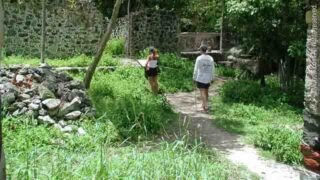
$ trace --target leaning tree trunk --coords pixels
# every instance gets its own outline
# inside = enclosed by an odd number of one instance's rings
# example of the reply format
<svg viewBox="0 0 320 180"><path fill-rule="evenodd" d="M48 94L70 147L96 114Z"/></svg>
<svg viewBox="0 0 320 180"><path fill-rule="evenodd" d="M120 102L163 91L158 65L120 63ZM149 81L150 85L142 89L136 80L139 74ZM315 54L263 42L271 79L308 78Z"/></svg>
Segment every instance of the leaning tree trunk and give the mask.
<svg viewBox="0 0 320 180"><path fill-rule="evenodd" d="M316 172L320 173L320 154L311 154L314 152L320 153L320 53L320 17L318 13L319 6L317 2L313 1L314 4L311 7L310 15L307 19L309 24L307 43L306 75L305 84L305 101L304 120L304 124L303 143L301 146L301 150L304 156L304 162L306 167ZM310 22L308 19L311 19Z"/></svg>
<svg viewBox="0 0 320 180"><path fill-rule="evenodd" d="M0 180L4 180L6 179L5 162L5 157L3 144L2 127L2 110L1 93L0 95ZM4 42L4 11L3 2L4 1L0 0L0 67L3 58L2 54Z"/></svg>
<svg viewBox="0 0 320 180"><path fill-rule="evenodd" d="M223 51L223 40L224 26L224 13L225 5L224 0L222 0L221 5L222 10L221 17L221 25L220 29L221 27L220 34L220 50L222 54Z"/></svg>
<svg viewBox="0 0 320 180"><path fill-rule="evenodd" d="M42 27L41 34L42 32L41 37L41 63L44 64L45 64L45 49L46 33L46 0L42 0Z"/></svg>
<svg viewBox="0 0 320 180"><path fill-rule="evenodd" d="M94 74L96 68L99 63L106 45L111 36L112 30L114 26L118 16L121 3L122 0L117 0L114 6L112 16L108 25L107 30L103 36L100 43L97 51L92 63L90 65L86 74L84 81L85 86L88 90L90 87L91 81Z"/></svg>

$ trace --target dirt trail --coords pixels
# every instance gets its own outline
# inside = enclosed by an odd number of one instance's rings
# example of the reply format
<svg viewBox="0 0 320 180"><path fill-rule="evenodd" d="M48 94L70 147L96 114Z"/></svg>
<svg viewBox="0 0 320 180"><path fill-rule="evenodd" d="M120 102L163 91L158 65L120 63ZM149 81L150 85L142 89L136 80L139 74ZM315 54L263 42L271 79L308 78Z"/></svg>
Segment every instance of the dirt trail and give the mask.
<svg viewBox="0 0 320 180"><path fill-rule="evenodd" d="M197 92L197 98L195 98L195 92L190 92L188 93L179 93L166 95L169 102L174 107L175 111L182 115L181 121L187 117L188 122L183 124L188 124L186 127L190 133L200 138L208 147L217 149L225 155L232 163L243 165L250 171L259 175L261 179L272 180L298 180L301 176L305 177L310 175L300 169L294 168L290 166L276 162L273 160L268 160L260 156L254 147L243 143L241 140L241 136L231 133L217 127L213 123L214 119L212 115L206 114L201 111L201 103ZM210 88L210 96L214 96L217 95L219 87L227 80L217 77L216 81ZM313 179L308 177L305 179Z"/></svg>

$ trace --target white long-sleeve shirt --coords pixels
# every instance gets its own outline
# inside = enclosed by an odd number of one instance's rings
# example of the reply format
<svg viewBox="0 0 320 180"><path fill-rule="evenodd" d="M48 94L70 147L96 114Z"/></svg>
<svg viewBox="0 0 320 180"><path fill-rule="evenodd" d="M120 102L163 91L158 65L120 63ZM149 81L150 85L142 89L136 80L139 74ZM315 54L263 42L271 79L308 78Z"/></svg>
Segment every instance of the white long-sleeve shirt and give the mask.
<svg viewBox="0 0 320 180"><path fill-rule="evenodd" d="M214 61L212 57L209 55L203 54L197 57L194 69L193 80L197 81L198 82L207 84L209 83L213 80L214 66Z"/></svg>

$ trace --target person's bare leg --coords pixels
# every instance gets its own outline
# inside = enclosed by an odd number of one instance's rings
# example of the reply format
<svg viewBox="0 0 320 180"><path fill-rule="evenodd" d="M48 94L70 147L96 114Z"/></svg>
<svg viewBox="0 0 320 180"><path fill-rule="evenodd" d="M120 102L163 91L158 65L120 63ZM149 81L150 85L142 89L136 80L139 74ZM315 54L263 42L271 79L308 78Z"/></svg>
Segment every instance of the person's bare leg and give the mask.
<svg viewBox="0 0 320 180"><path fill-rule="evenodd" d="M154 94L156 94L157 95L159 91L158 78L158 76L155 76L153 77L154 79L153 83L154 81Z"/></svg>
<svg viewBox="0 0 320 180"><path fill-rule="evenodd" d="M204 111L205 109L205 97L206 99L205 94L205 89L201 88L200 87L200 92L202 103L202 107Z"/></svg>
<svg viewBox="0 0 320 180"><path fill-rule="evenodd" d="M150 86L152 93L153 91L153 81L152 77L149 77L148 79Z"/></svg>
<svg viewBox="0 0 320 180"><path fill-rule="evenodd" d="M208 93L208 89L205 89L205 93L204 91L205 97L205 108L208 109L208 100L209 94Z"/></svg>

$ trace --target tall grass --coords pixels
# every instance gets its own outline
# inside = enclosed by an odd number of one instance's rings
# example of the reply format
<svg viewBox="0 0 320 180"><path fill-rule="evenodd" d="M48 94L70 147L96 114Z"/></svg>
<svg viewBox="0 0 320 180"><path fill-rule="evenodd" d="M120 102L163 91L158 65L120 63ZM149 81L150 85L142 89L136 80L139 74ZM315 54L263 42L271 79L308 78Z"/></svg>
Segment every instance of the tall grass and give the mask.
<svg viewBox="0 0 320 180"><path fill-rule="evenodd" d="M209 151L198 145L191 146L185 143L184 139L178 140L172 143L162 142L158 144L154 144L150 142L141 142L135 145L131 145L124 147L119 143L111 143L117 139L116 131L110 123L101 120L83 122L84 127L89 134L80 137L73 133L68 135L62 134L53 128L35 125L32 121L24 118L14 119L8 118L4 120L4 136L7 164L8 179L200 179L243 179L254 178L254 176L248 173L243 169L230 164L223 158L213 151Z"/></svg>
<svg viewBox="0 0 320 180"><path fill-rule="evenodd" d="M118 68L115 72L107 74L99 73L95 75L90 93L98 112L98 115L106 114L106 117L110 119L119 130L124 137L130 137L128 136L136 137L140 135L146 135L158 132L163 127L167 125L172 120L176 119L176 115L172 112L171 108L162 96L155 96L150 92L148 83L144 77L142 69L124 67L122 68Z"/></svg>

